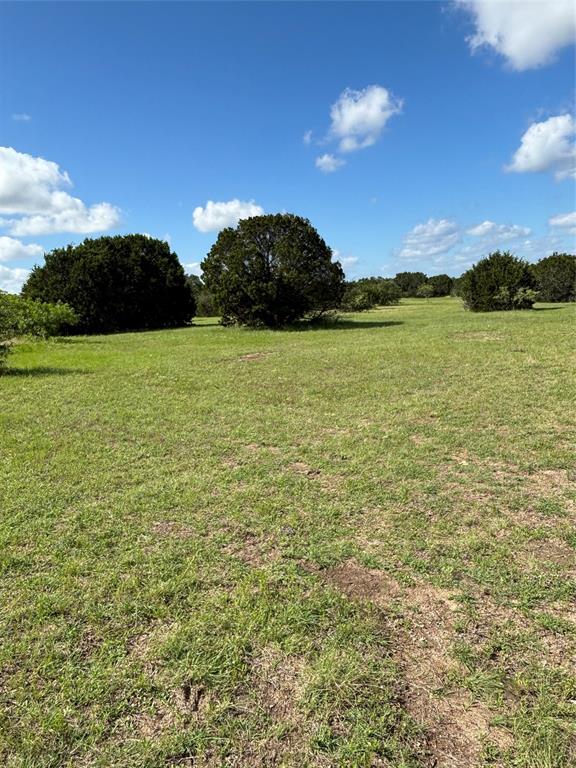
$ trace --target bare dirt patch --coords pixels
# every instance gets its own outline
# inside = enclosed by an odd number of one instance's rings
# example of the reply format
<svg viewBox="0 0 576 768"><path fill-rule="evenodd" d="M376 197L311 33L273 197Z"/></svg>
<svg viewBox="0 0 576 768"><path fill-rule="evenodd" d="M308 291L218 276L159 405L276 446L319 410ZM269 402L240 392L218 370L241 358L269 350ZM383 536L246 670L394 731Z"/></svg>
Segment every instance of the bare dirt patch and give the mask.
<svg viewBox="0 0 576 768"><path fill-rule="evenodd" d="M157 521L152 524L152 532L159 536L183 538L189 538L193 536L195 532L192 528L176 521Z"/></svg>
<svg viewBox="0 0 576 768"><path fill-rule="evenodd" d="M223 548L223 551L227 554L237 558L246 564L256 568L259 568L276 561L281 557L281 554L271 541L267 541L260 538L255 534L251 532L244 531L235 537L234 541Z"/></svg>
<svg viewBox="0 0 576 768"><path fill-rule="evenodd" d="M401 697L404 705L415 721L422 726L426 734L426 764L438 768L472 768L479 764L485 744L489 741L504 750L511 745L511 738L508 732L491 724L492 712L483 704L473 700L468 691L449 685L449 674L459 666L451 656L451 649L456 637L454 625L458 608L449 591L426 584L404 588L393 579L380 571L363 567L354 561L348 561L319 573L324 579L352 599L367 600L383 608L395 601L402 606L402 614L388 621L393 655L403 672L404 686Z"/></svg>

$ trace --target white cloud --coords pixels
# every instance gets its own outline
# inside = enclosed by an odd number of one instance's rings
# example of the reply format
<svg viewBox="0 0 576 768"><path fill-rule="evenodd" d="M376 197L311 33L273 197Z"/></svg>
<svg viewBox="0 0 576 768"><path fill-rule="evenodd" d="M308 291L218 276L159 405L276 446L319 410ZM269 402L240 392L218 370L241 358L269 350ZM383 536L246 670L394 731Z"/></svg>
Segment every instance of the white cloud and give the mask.
<svg viewBox="0 0 576 768"><path fill-rule="evenodd" d="M118 209L108 203L102 203L87 207L78 198L70 198L70 207L66 210L50 214L29 216L18 219L6 220L1 221L4 225L8 224L8 233L18 236L32 236L62 232L85 234L109 230L120 222L120 213Z"/></svg>
<svg viewBox="0 0 576 768"><path fill-rule="evenodd" d="M193 210L193 223L195 228L201 232L219 231L225 227L236 226L240 220L264 214L263 208L255 203L255 201L243 201L236 199L225 202L216 202L208 200L205 207L198 206Z"/></svg>
<svg viewBox="0 0 576 768"><path fill-rule="evenodd" d="M576 211L564 214L559 214L550 218L548 222L551 227L558 228L565 228L570 229L576 227Z"/></svg>
<svg viewBox="0 0 576 768"><path fill-rule="evenodd" d="M17 122L28 122L32 119L30 115L26 113L14 113L16 114L12 114L12 120L16 121Z"/></svg>
<svg viewBox="0 0 576 768"><path fill-rule="evenodd" d="M200 262L193 262L191 263L187 263L182 265L186 273L187 274L191 274L201 276L202 272Z"/></svg>
<svg viewBox="0 0 576 768"><path fill-rule="evenodd" d="M43 255L44 251L43 247L37 244L24 244L18 240L5 236L0 236L0 262L21 258L34 258Z"/></svg>
<svg viewBox="0 0 576 768"><path fill-rule="evenodd" d="M19 152L9 147L0 147L0 213L17 215L22 218L1 219L0 225L8 228L10 234L22 236L61 232L88 233L107 230L120 222L120 210L105 202L88 207L82 200L71 196L64 188L72 186L70 177L54 162Z"/></svg>
<svg viewBox="0 0 576 768"><path fill-rule="evenodd" d="M345 89L332 106L330 112L331 118L330 137L335 138L339 141L339 151L344 152L350 152L373 145L379 137L387 122L392 116L401 112L402 101L395 99L387 89L378 85L372 85L360 90Z"/></svg>
<svg viewBox="0 0 576 768"><path fill-rule="evenodd" d="M336 171L347 163L344 160L328 153L327 153L316 158L315 163L316 167L320 169L324 173L331 173Z"/></svg>
<svg viewBox="0 0 576 768"><path fill-rule="evenodd" d="M466 234L476 237L484 238L493 241L504 241L517 239L529 235L531 231L529 228L518 225L497 224L494 222L487 220L467 230Z"/></svg>
<svg viewBox="0 0 576 768"><path fill-rule="evenodd" d="M438 220L430 219L426 222L415 226L404 238L402 247L399 253L399 258L415 260L432 257L447 252L461 240L461 229L455 222L444 219Z"/></svg>
<svg viewBox="0 0 576 768"><path fill-rule="evenodd" d="M515 153L510 164L505 167L506 171L519 173L553 171L557 180L568 178L576 178L576 146L574 140L576 133L576 120L569 114L565 114L551 117L544 121L532 123L522 136L520 146Z"/></svg>
<svg viewBox="0 0 576 768"><path fill-rule="evenodd" d="M29 270L22 268L9 268L0 264L0 290L1 290L11 293L19 293L23 284L27 279L30 272Z"/></svg>
<svg viewBox="0 0 576 768"><path fill-rule="evenodd" d="M468 38L468 42L473 52L484 46L490 47L505 58L512 68L519 71L539 67L550 63L560 49L575 42L576 38L576 15L572 0L455 0L459 5L465 8L472 14L475 24L475 34Z"/></svg>
<svg viewBox="0 0 576 768"><path fill-rule="evenodd" d="M357 264L359 260L358 257L351 256L343 257L333 257L340 262L343 268L353 266Z"/></svg>
<svg viewBox="0 0 576 768"><path fill-rule="evenodd" d="M303 138L303 143L306 145L310 145L312 142L313 134L312 130L308 130L304 133Z"/></svg>
<svg viewBox="0 0 576 768"><path fill-rule="evenodd" d="M359 258L355 256L343 256L339 250L335 249L333 252L333 260L339 262L343 268L355 266L358 262Z"/></svg>

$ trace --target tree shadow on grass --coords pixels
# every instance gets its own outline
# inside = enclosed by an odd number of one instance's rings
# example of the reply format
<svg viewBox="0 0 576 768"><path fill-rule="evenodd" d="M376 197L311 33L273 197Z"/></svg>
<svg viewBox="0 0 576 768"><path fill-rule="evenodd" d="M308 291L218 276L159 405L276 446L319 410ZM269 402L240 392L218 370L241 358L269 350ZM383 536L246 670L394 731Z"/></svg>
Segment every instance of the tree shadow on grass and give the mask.
<svg viewBox="0 0 576 768"><path fill-rule="evenodd" d="M24 368L10 367L0 370L0 379L6 377L30 377L53 376L61 376L83 374L89 373L89 371L83 369L67 368L61 368L42 366L31 368Z"/></svg>
<svg viewBox="0 0 576 768"><path fill-rule="evenodd" d="M103 340L90 338L91 337L56 337L51 339L52 343L59 344L101 344L105 343Z"/></svg>
<svg viewBox="0 0 576 768"><path fill-rule="evenodd" d="M566 305L559 305L561 306L547 307L532 307L533 312L534 311L549 311L558 310L566 308Z"/></svg>

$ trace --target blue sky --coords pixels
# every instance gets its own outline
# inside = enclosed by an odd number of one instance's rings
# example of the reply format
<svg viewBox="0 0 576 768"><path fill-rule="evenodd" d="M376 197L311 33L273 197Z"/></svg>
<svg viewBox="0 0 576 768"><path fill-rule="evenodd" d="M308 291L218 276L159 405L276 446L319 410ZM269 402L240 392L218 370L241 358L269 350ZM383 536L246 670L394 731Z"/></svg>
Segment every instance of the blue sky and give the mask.
<svg viewBox="0 0 576 768"><path fill-rule="evenodd" d="M410 270L457 275L492 248L505 247L533 261L555 250L575 250L574 13L570 2L463 0L459 2L142 3L3 3L0 7L0 244L0 288L17 291L31 264L42 263L43 251L104 233L144 232L168 240L187 268L195 271L222 227L250 213L288 211L308 217L342 261L349 277Z"/></svg>

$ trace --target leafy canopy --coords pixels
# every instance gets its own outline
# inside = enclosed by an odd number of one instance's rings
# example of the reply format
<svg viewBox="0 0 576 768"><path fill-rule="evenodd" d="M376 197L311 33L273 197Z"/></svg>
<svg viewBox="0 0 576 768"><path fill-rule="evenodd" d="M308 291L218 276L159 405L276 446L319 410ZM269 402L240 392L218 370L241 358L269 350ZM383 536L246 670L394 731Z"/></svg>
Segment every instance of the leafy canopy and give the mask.
<svg viewBox="0 0 576 768"><path fill-rule="evenodd" d="M402 272L396 274L394 281L399 287L403 297L416 297L419 286L428 281L427 276L421 272Z"/></svg>
<svg viewBox="0 0 576 768"><path fill-rule="evenodd" d="M49 302L64 302L71 306L79 317L78 330L82 332L108 332L175 327L187 324L194 316L194 300L178 258L166 242L137 234L87 239L79 245L56 249L45 256L45 266L35 266L23 289L23 295L28 298Z"/></svg>
<svg viewBox="0 0 576 768"><path fill-rule="evenodd" d="M533 268L539 292L539 297L542 301L551 302L570 302L576 300L576 256L563 253L554 252L551 256L541 259Z"/></svg>
<svg viewBox="0 0 576 768"><path fill-rule="evenodd" d="M222 316L222 323L254 326L281 327L304 317L315 318L339 306L344 288L344 274L339 263L332 261L332 252L307 219L291 214L277 214L252 217L241 220L236 228L227 228L220 232L216 242L201 265L205 284Z"/></svg>
<svg viewBox="0 0 576 768"><path fill-rule="evenodd" d="M496 251L487 257L481 260L463 275L460 281L459 290L466 306L473 311L489 311L523 309L530 309L537 297L536 282L529 264L507 252Z"/></svg>

